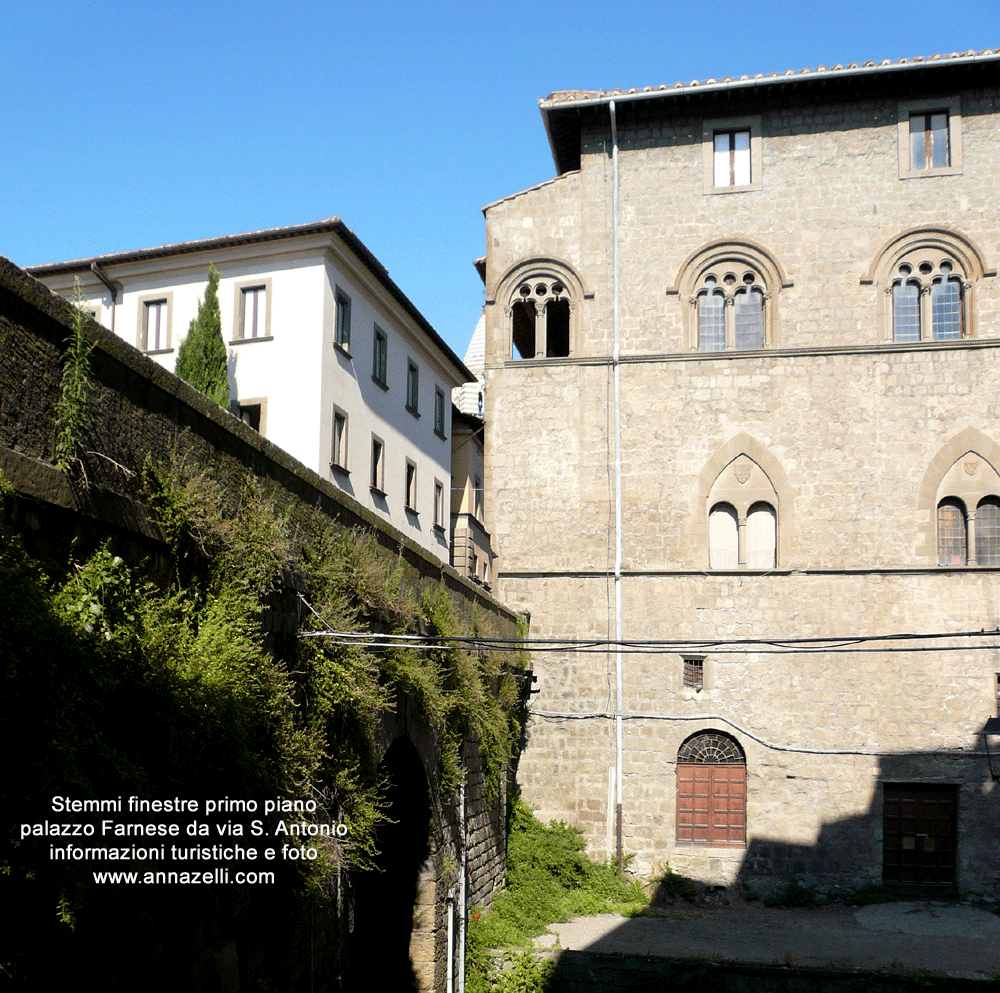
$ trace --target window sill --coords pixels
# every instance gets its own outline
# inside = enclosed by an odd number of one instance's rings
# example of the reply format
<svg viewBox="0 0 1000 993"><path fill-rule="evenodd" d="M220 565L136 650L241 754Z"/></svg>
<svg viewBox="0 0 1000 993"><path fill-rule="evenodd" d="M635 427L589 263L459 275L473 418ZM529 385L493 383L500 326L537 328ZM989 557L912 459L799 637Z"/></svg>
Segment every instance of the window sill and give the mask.
<svg viewBox="0 0 1000 993"><path fill-rule="evenodd" d="M704 190L705 195L713 195L759 191L763 188L761 183L753 183L748 185L716 187L709 187Z"/></svg>
<svg viewBox="0 0 1000 993"><path fill-rule="evenodd" d="M433 526L433 530L437 533L442 535L445 534L445 527L439 523L435 523Z"/></svg>
<svg viewBox="0 0 1000 993"><path fill-rule="evenodd" d="M343 476L348 477L350 476L350 471L346 467L331 461L330 466L331 471Z"/></svg>
<svg viewBox="0 0 1000 993"><path fill-rule="evenodd" d="M419 513L415 508L408 506L404 507L407 514L415 517L419 517Z"/></svg>
<svg viewBox="0 0 1000 993"><path fill-rule="evenodd" d="M961 166L948 166L928 169L900 171L899 176L900 180L910 179L960 175L964 172Z"/></svg>
<svg viewBox="0 0 1000 993"><path fill-rule="evenodd" d="M416 418L419 419L421 415L416 408L406 405L406 411Z"/></svg>
<svg viewBox="0 0 1000 993"><path fill-rule="evenodd" d="M167 348L163 349L144 350L143 354L148 356L163 355L172 353L176 350L173 348Z"/></svg>
<svg viewBox="0 0 1000 993"><path fill-rule="evenodd" d="M447 436L441 431L436 428L435 427L434 434L442 440L447 440Z"/></svg>
<svg viewBox="0 0 1000 993"><path fill-rule="evenodd" d="M377 486L371 484L370 491L374 496L385 499L387 495L385 491Z"/></svg>
<svg viewBox="0 0 1000 993"><path fill-rule="evenodd" d="M384 381L378 378L373 374L371 378L375 384L385 392L389 392L388 384Z"/></svg>
<svg viewBox="0 0 1000 993"><path fill-rule="evenodd" d="M259 336L254 338L239 338L230 340L229 344L234 346L260 342L269 342L274 340L273 336Z"/></svg>
<svg viewBox="0 0 1000 993"><path fill-rule="evenodd" d="M349 349L349 347L339 342L334 341L333 343L336 350L347 359L353 361L353 357Z"/></svg>

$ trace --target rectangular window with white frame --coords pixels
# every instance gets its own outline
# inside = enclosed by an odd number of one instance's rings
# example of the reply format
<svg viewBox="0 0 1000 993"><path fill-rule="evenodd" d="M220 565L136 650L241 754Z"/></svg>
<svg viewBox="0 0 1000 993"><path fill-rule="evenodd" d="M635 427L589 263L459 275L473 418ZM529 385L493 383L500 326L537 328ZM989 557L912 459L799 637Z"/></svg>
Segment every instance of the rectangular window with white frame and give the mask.
<svg viewBox="0 0 1000 993"><path fill-rule="evenodd" d="M372 434L370 474L370 488L379 495L385 495L385 472L385 449L384 440Z"/></svg>
<svg viewBox="0 0 1000 993"><path fill-rule="evenodd" d="M334 404L333 411L331 453L331 469L341 473L348 473L348 414Z"/></svg>
<svg viewBox="0 0 1000 993"><path fill-rule="evenodd" d="M338 286L335 290L335 344L346 351L350 351L351 327L351 298Z"/></svg>

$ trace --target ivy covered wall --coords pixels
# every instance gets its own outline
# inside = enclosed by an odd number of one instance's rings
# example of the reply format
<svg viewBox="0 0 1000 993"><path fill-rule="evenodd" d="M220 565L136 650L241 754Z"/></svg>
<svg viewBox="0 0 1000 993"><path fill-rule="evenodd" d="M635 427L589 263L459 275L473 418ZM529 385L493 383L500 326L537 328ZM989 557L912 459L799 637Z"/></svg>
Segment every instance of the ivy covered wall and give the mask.
<svg viewBox="0 0 1000 993"><path fill-rule="evenodd" d="M3 718L12 764L3 788L3 904L22 908L0 942L0 972L27 989L71 977L77 989L224 988L237 977L243 989L349 989L365 949L361 916L397 910L406 887L384 873L387 846L405 847L388 827L427 805L427 836L413 839L413 865L390 861L391 873L413 871L419 934L399 960L402 981L443 989L448 956L446 918L466 863L469 902L487 903L502 882L505 787L519 740L525 657L509 649L523 628L521 619L202 396L90 321L81 330L91 344L83 416L75 421L71 460L54 465L68 443L56 420L75 311L6 260L0 260L0 469L4 483L0 568L0 656L4 670ZM275 881L265 886L153 887L95 882L92 860L53 860L50 846L68 843L23 827L58 821L53 797L92 801L134 797L217 802L244 801L309 804L310 811L261 818L264 839L280 850L290 823L307 833L333 823L343 831L310 842L315 857L274 860ZM239 822L249 833L253 817L222 812L204 820L213 833ZM170 809L155 821L187 832L191 814ZM476 825L464 852L459 822L463 795L466 821ZM113 812L69 819L95 824L130 816ZM105 869L151 868L126 861Z"/></svg>

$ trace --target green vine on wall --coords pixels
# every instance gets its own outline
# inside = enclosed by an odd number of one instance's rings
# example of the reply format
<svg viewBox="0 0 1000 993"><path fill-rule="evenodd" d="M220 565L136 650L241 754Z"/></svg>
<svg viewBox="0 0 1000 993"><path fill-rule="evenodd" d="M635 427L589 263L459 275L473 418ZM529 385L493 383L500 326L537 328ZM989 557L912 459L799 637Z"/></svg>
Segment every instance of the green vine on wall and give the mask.
<svg viewBox="0 0 1000 993"><path fill-rule="evenodd" d="M55 421L54 464L65 472L80 459L80 442L85 422L89 372L89 359L95 343L87 338L86 331L90 318L83 308L83 297L79 277L75 277L74 296L75 301L70 334L65 342L66 346L62 361L62 373L59 395L55 404Z"/></svg>

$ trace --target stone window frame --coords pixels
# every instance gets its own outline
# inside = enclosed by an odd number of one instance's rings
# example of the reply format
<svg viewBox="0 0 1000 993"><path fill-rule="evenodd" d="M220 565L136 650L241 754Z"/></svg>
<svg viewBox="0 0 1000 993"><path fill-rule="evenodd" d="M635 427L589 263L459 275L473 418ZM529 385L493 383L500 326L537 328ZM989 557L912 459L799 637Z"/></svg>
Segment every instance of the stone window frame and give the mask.
<svg viewBox="0 0 1000 993"><path fill-rule="evenodd" d="M257 431L262 437L266 437L267 411L268 402L267 397L251 397L236 399L236 416L253 430ZM253 428L252 423L243 416L244 408L258 408L257 414L259 419L257 428Z"/></svg>
<svg viewBox="0 0 1000 993"><path fill-rule="evenodd" d="M173 301L173 291L141 295L137 300L138 312L136 346L146 354L164 354L174 351L172 333ZM150 304L165 303L166 311L166 346L156 349L147 348L148 336L148 308Z"/></svg>
<svg viewBox="0 0 1000 993"><path fill-rule="evenodd" d="M370 474L370 490L381 497L385 497L385 457L386 449L384 440L372 432L371 441Z"/></svg>
<svg viewBox="0 0 1000 993"><path fill-rule="evenodd" d="M344 475L349 475L348 465L349 441L349 413L337 404L333 404L332 408L331 429L331 448L330 469L337 473ZM338 420L342 425L342 430L338 439Z"/></svg>
<svg viewBox="0 0 1000 993"><path fill-rule="evenodd" d="M372 380L380 387L386 391L389 389L387 380L388 334L375 322L373 337L373 363Z"/></svg>
<svg viewBox="0 0 1000 993"><path fill-rule="evenodd" d="M929 463L917 494L917 540L915 554L929 565L945 569L964 569L977 567L975 541L975 513L984 497L1000 497L1000 444L971 425L962 430L941 447ZM962 565L939 565L938 509L949 497L961 504L966 516L966 563ZM955 470L960 463L963 470L960 474ZM980 472L983 463L989 471ZM981 466L971 465L978 460Z"/></svg>
<svg viewBox="0 0 1000 993"><path fill-rule="evenodd" d="M900 180L943 176L958 175L963 172L962 108L960 95L951 95L933 99L922 99L899 101L897 108L898 174ZM911 164L910 141L910 120L915 114L945 112L948 116L949 164L945 167L913 169Z"/></svg>
<svg viewBox="0 0 1000 993"><path fill-rule="evenodd" d="M434 514L433 527L439 532L444 532L445 528L444 523L444 484L440 479L434 478Z"/></svg>
<svg viewBox="0 0 1000 993"><path fill-rule="evenodd" d="M435 435L442 439L446 439L446 405L445 394L439 385L435 384L434 421L434 431Z"/></svg>
<svg viewBox="0 0 1000 993"><path fill-rule="evenodd" d="M256 279L242 280L234 284L234 318L232 334L230 343L255 342L272 340L271 325L272 279L269 277ZM246 296L247 290L264 289L264 307L263 334L251 337L243 337Z"/></svg>
<svg viewBox="0 0 1000 993"><path fill-rule="evenodd" d="M333 344L348 355L350 355L351 329L351 297L340 286L335 284L334 291L334 331Z"/></svg>
<svg viewBox="0 0 1000 993"><path fill-rule="evenodd" d="M407 363L407 380L405 409L413 416L419 418L419 367L413 359L408 356Z"/></svg>
<svg viewBox="0 0 1000 993"><path fill-rule="evenodd" d="M778 347L780 343L779 295L782 290L793 286L774 256L761 244L742 238L725 238L712 241L691 253L680 267L674 282L666 291L667 296L678 296L681 302L685 351L700 352L698 307L700 298L710 292L721 292L726 298L726 345L724 349L703 352L706 356L735 351L735 296L738 291L757 289L763 293L762 342L760 349L740 349L741 354ZM749 272L756 277L749 283L744 281ZM707 285L710 278L716 279L713 287Z"/></svg>
<svg viewBox="0 0 1000 993"><path fill-rule="evenodd" d="M703 509L696 516L692 530L692 537L697 548L704 549L702 561L710 568L709 517L714 507L728 502L736 511L739 529L738 536L741 553L735 571L758 573L787 568L795 552L795 505L791 482L778 460L763 444L745 433L740 432L723 445L711 456L700 473L695 506ZM769 503L775 515L775 562L771 569L748 568L745 561L745 528L747 512L757 503ZM736 475L730 482L720 478L731 465L735 474L736 462L742 457L753 463L767 482L766 487L757 479L740 482Z"/></svg>
<svg viewBox="0 0 1000 993"><path fill-rule="evenodd" d="M404 508L408 514L417 515L418 489L417 462L406 457L404 469Z"/></svg>
<svg viewBox="0 0 1000 993"><path fill-rule="evenodd" d="M958 231L941 227L917 227L902 232L887 240L876 253L868 270L861 278L861 285L872 285L879 291L876 298L877 326L881 328L881 341L895 345L892 295L894 285L898 285L902 277L899 267L909 265L912 271L905 277L920 284L921 294L929 294L935 275L940 275L940 262L949 259L962 284L962 339L978 337L978 317L976 301L979 280L997 276L997 271L986 264L984 255L972 240ZM921 341L933 340L931 305L921 306ZM930 265L930 271L924 275L919 272L920 265Z"/></svg>
<svg viewBox="0 0 1000 993"><path fill-rule="evenodd" d="M762 120L760 115L747 115L738 117L704 120L702 132L702 150L704 183L703 194L708 195L729 194L761 190L763 187ZM750 184L715 186L714 149L716 134L724 133L749 132L750 138Z"/></svg>
<svg viewBox="0 0 1000 993"><path fill-rule="evenodd" d="M501 279L493 302L499 302L503 308L503 325L505 337L504 360L520 363L540 359L555 359L577 355L580 350L580 308L584 300L593 299L594 294L586 289L582 281L573 268L562 260L550 257L540 257L521 261L512 266ZM524 295L518 291L524 285L534 288L543 282L548 291L555 282L564 288L557 294L530 294L532 301L543 306L536 308L535 353L532 358L523 358L518 354L514 344L514 305L524 300ZM547 329L545 307L551 300L566 300L569 309L568 356L547 356Z"/></svg>

